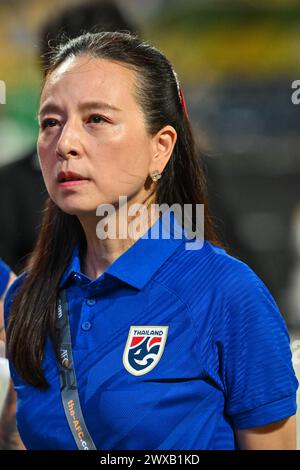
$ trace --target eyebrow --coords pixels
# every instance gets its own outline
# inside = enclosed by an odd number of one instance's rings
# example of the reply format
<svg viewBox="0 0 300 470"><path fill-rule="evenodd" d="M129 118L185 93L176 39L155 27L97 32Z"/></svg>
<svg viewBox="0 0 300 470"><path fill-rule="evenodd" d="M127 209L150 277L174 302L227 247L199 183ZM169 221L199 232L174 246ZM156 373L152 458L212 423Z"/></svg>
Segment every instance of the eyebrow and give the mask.
<svg viewBox="0 0 300 470"><path fill-rule="evenodd" d="M91 109L99 109L115 111L120 111L122 110L114 106L104 102L94 101L90 101L88 102L84 102L79 104L78 109L79 107L79 110L83 111ZM38 118L42 115L48 113L55 112L53 113L58 112L58 113L62 111L61 107L55 104L50 102L41 108L39 112L37 113L36 117Z"/></svg>

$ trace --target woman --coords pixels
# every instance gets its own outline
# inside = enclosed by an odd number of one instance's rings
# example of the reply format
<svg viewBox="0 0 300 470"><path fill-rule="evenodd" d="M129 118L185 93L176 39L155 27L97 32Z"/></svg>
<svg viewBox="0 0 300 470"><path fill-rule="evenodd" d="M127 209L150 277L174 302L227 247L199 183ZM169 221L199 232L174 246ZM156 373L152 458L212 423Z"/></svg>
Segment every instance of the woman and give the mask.
<svg viewBox="0 0 300 470"><path fill-rule="evenodd" d="M182 93L171 64L158 50L127 34L119 33L84 34L55 50L46 74L40 99L38 153L49 197L39 238L25 273L15 282L6 299L5 313L11 373L18 396L18 427L25 446L33 449L295 449L295 422L297 381L293 370L287 329L276 304L265 285L247 265L229 255L219 245L208 209L204 176L196 151ZM192 215L191 230L184 230L169 210L171 230L153 209L155 202L161 206L205 204L203 246L186 247L192 231L197 231L196 210ZM156 220L134 215L134 204L141 204ZM105 237L105 228L109 227L109 236ZM188 244L198 243L198 236Z"/></svg>

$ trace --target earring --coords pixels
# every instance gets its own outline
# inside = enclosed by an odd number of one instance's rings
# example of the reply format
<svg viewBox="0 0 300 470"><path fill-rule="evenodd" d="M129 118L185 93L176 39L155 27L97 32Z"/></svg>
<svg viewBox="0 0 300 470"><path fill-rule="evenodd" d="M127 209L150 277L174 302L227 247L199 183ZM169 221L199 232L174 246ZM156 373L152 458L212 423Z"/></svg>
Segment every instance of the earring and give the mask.
<svg viewBox="0 0 300 470"><path fill-rule="evenodd" d="M152 179L154 182L161 178L162 175L161 174L158 170L154 170L150 175Z"/></svg>

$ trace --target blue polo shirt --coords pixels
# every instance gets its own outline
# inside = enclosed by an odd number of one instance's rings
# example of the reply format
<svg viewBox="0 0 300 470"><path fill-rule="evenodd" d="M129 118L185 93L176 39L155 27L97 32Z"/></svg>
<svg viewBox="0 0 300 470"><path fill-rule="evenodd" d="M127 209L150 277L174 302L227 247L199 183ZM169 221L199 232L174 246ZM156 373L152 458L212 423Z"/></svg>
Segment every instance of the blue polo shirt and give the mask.
<svg viewBox="0 0 300 470"><path fill-rule="evenodd" d="M3 260L0 259L0 297L2 296L6 289L10 276L10 271L9 267L5 264Z"/></svg>
<svg viewBox="0 0 300 470"><path fill-rule="evenodd" d="M61 280L61 286L67 289L74 360L81 406L87 427L98 450L110 450L237 449L234 430L261 426L296 414L296 392L298 385L293 368L287 328L275 302L267 288L256 274L244 263L206 240L201 249L189 250L185 238L164 239L160 219L151 228L158 228L159 238L146 238L149 231L111 264L109 268L95 280L91 280L81 272L78 246L74 250L72 258ZM12 376L18 398L17 421L21 437L27 449L77 449L64 413L60 392L58 369L49 338L46 342L43 368L51 389L42 391L24 383L10 363ZM11 301L21 278L17 279L10 290L5 305L6 322Z"/></svg>

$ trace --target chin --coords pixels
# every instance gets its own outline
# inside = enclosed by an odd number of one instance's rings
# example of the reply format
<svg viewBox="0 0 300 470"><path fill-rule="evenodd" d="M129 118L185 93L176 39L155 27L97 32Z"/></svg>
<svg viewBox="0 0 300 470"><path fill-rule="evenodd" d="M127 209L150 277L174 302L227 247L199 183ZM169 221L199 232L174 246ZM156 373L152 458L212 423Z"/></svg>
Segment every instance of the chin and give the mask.
<svg viewBox="0 0 300 470"><path fill-rule="evenodd" d="M96 216L96 208L78 207L71 207L67 206L69 207L61 207L62 211L68 214L79 217L88 216Z"/></svg>
<svg viewBox="0 0 300 470"><path fill-rule="evenodd" d="M53 197L50 196L57 206L64 212L70 215L81 216L96 216L97 208L103 204L113 204L109 198L96 195L94 198L90 197L86 197L86 198L81 195L70 194L63 197L60 195L55 194ZM118 205L116 203L116 208Z"/></svg>
<svg viewBox="0 0 300 470"><path fill-rule="evenodd" d="M79 216L96 216L96 212L97 206L95 205L80 203L71 203L71 201L62 201L54 200L55 204L65 213L70 215Z"/></svg>

